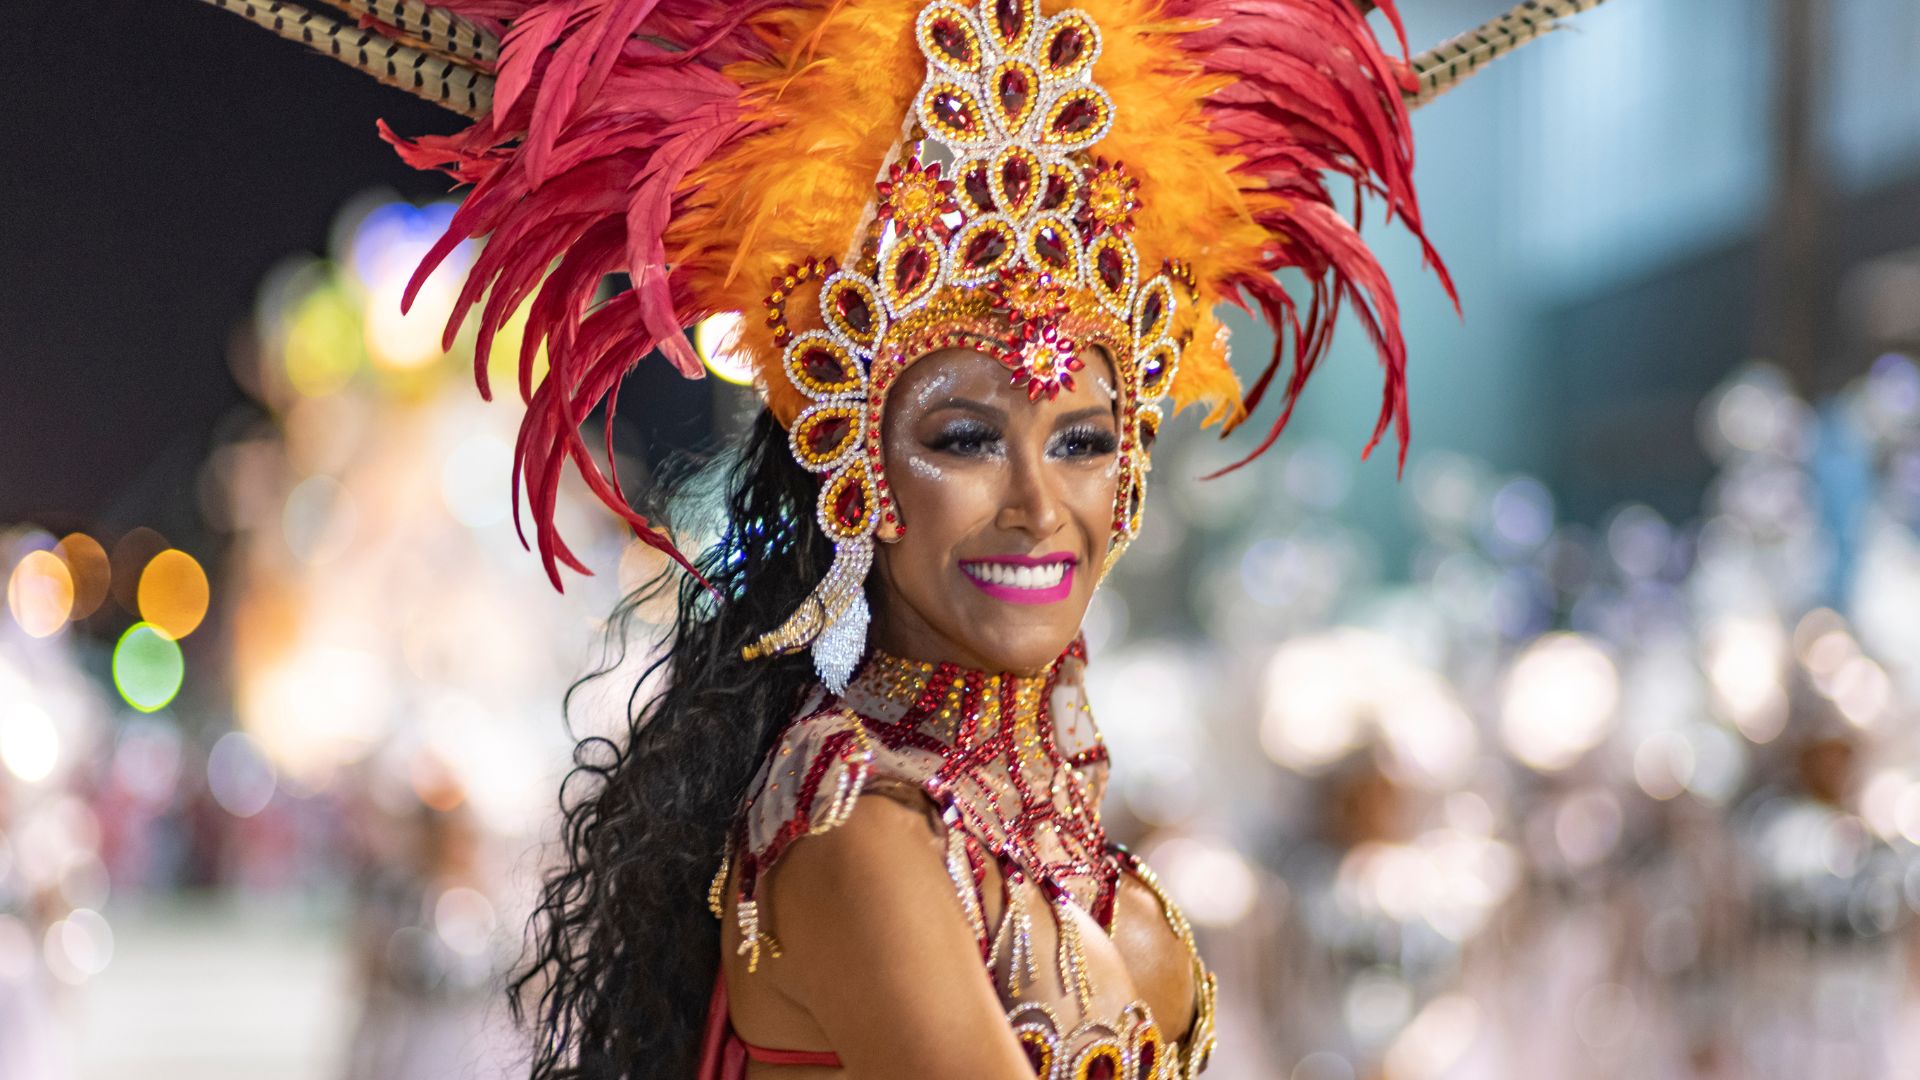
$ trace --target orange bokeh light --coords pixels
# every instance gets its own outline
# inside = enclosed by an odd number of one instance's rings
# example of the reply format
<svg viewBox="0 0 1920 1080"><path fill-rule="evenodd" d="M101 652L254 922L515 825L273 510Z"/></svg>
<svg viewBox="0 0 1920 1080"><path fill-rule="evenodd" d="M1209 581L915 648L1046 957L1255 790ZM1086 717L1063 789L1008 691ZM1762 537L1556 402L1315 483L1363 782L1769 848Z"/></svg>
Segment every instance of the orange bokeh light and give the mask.
<svg viewBox="0 0 1920 1080"><path fill-rule="evenodd" d="M155 555L141 572L137 593L139 611L142 619L177 641L184 638L200 625L208 610L210 591L207 577L200 565L191 555L177 549L167 549Z"/></svg>

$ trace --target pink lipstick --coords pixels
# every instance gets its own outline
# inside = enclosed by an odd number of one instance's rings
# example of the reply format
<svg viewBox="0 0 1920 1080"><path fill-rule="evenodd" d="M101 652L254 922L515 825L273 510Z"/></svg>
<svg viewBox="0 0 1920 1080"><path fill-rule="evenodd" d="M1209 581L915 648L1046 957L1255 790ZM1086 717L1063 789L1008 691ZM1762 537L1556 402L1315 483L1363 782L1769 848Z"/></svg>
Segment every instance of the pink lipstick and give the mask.
<svg viewBox="0 0 1920 1080"><path fill-rule="evenodd" d="M1008 555L989 558L962 560L959 565L969 581L989 596L1006 602L1027 605L1049 604L1065 599L1071 592L1077 558L1066 552L1037 556Z"/></svg>

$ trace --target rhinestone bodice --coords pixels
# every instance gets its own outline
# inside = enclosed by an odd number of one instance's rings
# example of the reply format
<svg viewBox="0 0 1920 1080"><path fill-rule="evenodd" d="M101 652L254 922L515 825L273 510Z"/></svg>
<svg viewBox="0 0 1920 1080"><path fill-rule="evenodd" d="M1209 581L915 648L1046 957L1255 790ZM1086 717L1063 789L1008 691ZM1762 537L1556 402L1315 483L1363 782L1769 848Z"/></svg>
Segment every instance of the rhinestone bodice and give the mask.
<svg viewBox="0 0 1920 1080"><path fill-rule="evenodd" d="M1040 676L999 675L878 655L866 662L841 696L817 691L777 740L750 791L714 896L716 912L724 910L719 889L734 868L742 950L753 970L763 950L779 948L757 895L760 879L798 837L831 829L846 820L862 792L909 785L931 800L947 826L947 874L1016 1034L1040 1077L1080 1080L1192 1076L1202 1067L1213 1042L1213 979L1197 956L1189 926L1143 863L1106 839L1098 813L1109 761L1080 683L1085 654L1078 641ZM1153 893L1174 948L1185 947L1195 988L1194 1019L1180 1046L1169 1046L1146 1003L1123 994L1125 958L1104 937L1113 933L1123 879L1137 881Z"/></svg>

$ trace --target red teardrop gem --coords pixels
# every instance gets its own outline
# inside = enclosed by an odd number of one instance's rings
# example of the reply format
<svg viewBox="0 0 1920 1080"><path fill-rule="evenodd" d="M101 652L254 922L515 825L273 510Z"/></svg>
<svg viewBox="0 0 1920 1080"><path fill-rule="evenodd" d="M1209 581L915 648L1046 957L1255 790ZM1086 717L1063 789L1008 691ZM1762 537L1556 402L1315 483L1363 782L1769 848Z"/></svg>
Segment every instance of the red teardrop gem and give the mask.
<svg viewBox="0 0 1920 1080"><path fill-rule="evenodd" d="M850 373L839 356L824 347L813 347L801 355L801 368L807 378L818 385L832 385L850 381Z"/></svg>
<svg viewBox="0 0 1920 1080"><path fill-rule="evenodd" d="M897 296L908 296L915 292L925 280L930 267L930 260L925 247L916 246L908 249L901 255L895 266L894 279L894 291Z"/></svg>
<svg viewBox="0 0 1920 1080"><path fill-rule="evenodd" d="M1085 1074L1088 1080L1115 1080L1116 1070L1114 1058L1109 1054L1102 1054L1087 1063Z"/></svg>
<svg viewBox="0 0 1920 1080"><path fill-rule="evenodd" d="M1117 292L1124 283L1125 271L1125 261L1118 248L1107 246L1100 250L1096 259L1096 268L1105 287L1112 292Z"/></svg>
<svg viewBox="0 0 1920 1080"><path fill-rule="evenodd" d="M842 447L852 430L852 419L844 414L830 414L812 423L805 435L809 451L820 457L829 457Z"/></svg>
<svg viewBox="0 0 1920 1080"><path fill-rule="evenodd" d="M1063 239L1051 225L1040 228L1035 238L1035 250L1042 260L1056 266L1065 265L1068 260Z"/></svg>
<svg viewBox="0 0 1920 1080"><path fill-rule="evenodd" d="M995 7L995 17L1002 37L1009 42L1017 40L1025 30L1026 14L1024 4L1019 0L997 0Z"/></svg>
<svg viewBox="0 0 1920 1080"><path fill-rule="evenodd" d="M1031 83L1026 73L1018 68L1012 68L1003 72L999 80L998 90L999 100L1005 116L1016 119L1022 117L1027 107L1031 92Z"/></svg>
<svg viewBox="0 0 1920 1080"><path fill-rule="evenodd" d="M856 333L864 336L871 333L873 322L872 310L860 288L850 288L841 289L836 300L836 308L841 317Z"/></svg>
<svg viewBox="0 0 1920 1080"><path fill-rule="evenodd" d="M846 529L853 529L859 525L865 512L865 494L864 487L858 483L850 482L842 486L835 499L833 510L835 520Z"/></svg>
<svg viewBox="0 0 1920 1080"><path fill-rule="evenodd" d="M973 53L970 40L958 24L948 19L940 19L931 26L931 36L934 43L940 51L957 64L966 65L972 63Z"/></svg>
<svg viewBox="0 0 1920 1080"><path fill-rule="evenodd" d="M1078 62L1085 52L1086 40L1080 28L1068 25L1055 34L1049 45L1048 58L1050 66L1056 70L1065 69Z"/></svg>
<svg viewBox="0 0 1920 1080"><path fill-rule="evenodd" d="M974 119L964 100L954 93L941 93L935 95L930 102L934 116L939 123L949 128L962 132L971 132L974 128Z"/></svg>
<svg viewBox="0 0 1920 1080"><path fill-rule="evenodd" d="M1163 308L1163 293L1156 289L1148 297L1142 311L1141 328L1143 332L1151 332L1159 321Z"/></svg>
<svg viewBox="0 0 1920 1080"><path fill-rule="evenodd" d="M1023 1038L1021 1044L1033 1072L1036 1077L1043 1075L1047 1070L1048 1063L1045 1047L1033 1039Z"/></svg>
<svg viewBox="0 0 1920 1080"><path fill-rule="evenodd" d="M1025 203L1031 188L1032 178L1031 167L1024 157L1017 156L1007 159L1002 168L1002 187L1012 205L1017 207Z"/></svg>
<svg viewBox="0 0 1920 1080"><path fill-rule="evenodd" d="M1153 1074L1153 1068L1157 1059L1157 1044L1151 1041L1147 1041L1142 1045L1138 1058L1138 1064L1136 1072L1137 1080L1150 1080Z"/></svg>
<svg viewBox="0 0 1920 1080"><path fill-rule="evenodd" d="M1041 210L1055 210L1065 203L1071 191L1068 180L1058 171L1049 174L1046 190L1041 202Z"/></svg>
<svg viewBox="0 0 1920 1080"><path fill-rule="evenodd" d="M963 255L965 263L971 268L977 268L993 264L1003 255L1007 248L1007 237L997 230L988 228L977 232L970 240Z"/></svg>
<svg viewBox="0 0 1920 1080"><path fill-rule="evenodd" d="M1055 118L1054 127L1055 132L1065 135L1077 135L1089 130L1098 118L1099 111L1094 98L1083 96L1070 101Z"/></svg>
<svg viewBox="0 0 1920 1080"><path fill-rule="evenodd" d="M992 198L987 178L987 170L984 164L975 166L967 172L963 179L963 184L969 200L983 212L989 212L995 209L995 204Z"/></svg>

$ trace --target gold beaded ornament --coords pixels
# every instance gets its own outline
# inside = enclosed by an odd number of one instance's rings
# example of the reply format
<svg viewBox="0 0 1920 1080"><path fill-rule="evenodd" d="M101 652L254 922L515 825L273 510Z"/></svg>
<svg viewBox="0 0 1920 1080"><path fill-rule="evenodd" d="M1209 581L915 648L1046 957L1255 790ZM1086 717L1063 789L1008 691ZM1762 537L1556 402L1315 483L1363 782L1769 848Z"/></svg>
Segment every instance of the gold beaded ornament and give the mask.
<svg viewBox="0 0 1920 1080"><path fill-rule="evenodd" d="M1096 345L1110 355L1119 385L1121 475L1105 572L1138 532L1151 446L1162 419L1160 406L1186 343L1173 333L1175 304L1197 298L1192 274L1172 261L1143 283L1131 232L1139 198L1125 166L1089 154L1113 124L1114 104L1089 75L1101 46L1097 25L1078 9L1043 18L1036 0L984 0L976 7L943 0L922 10L914 29L928 70L905 127L904 153L883 170L870 217L850 266L812 258L778 278L765 304L785 374L809 401L788 429L795 460L823 477L816 509L818 523L836 546L831 570L790 618L743 650L749 659L810 648L823 684L841 692L864 654L870 614L863 591L877 539L895 539L904 529L884 476L879 433L886 396L901 371L926 353L953 346L977 348L999 360L1033 401L1073 387L1082 349ZM819 327L794 333L788 306L797 292L817 289Z"/></svg>

